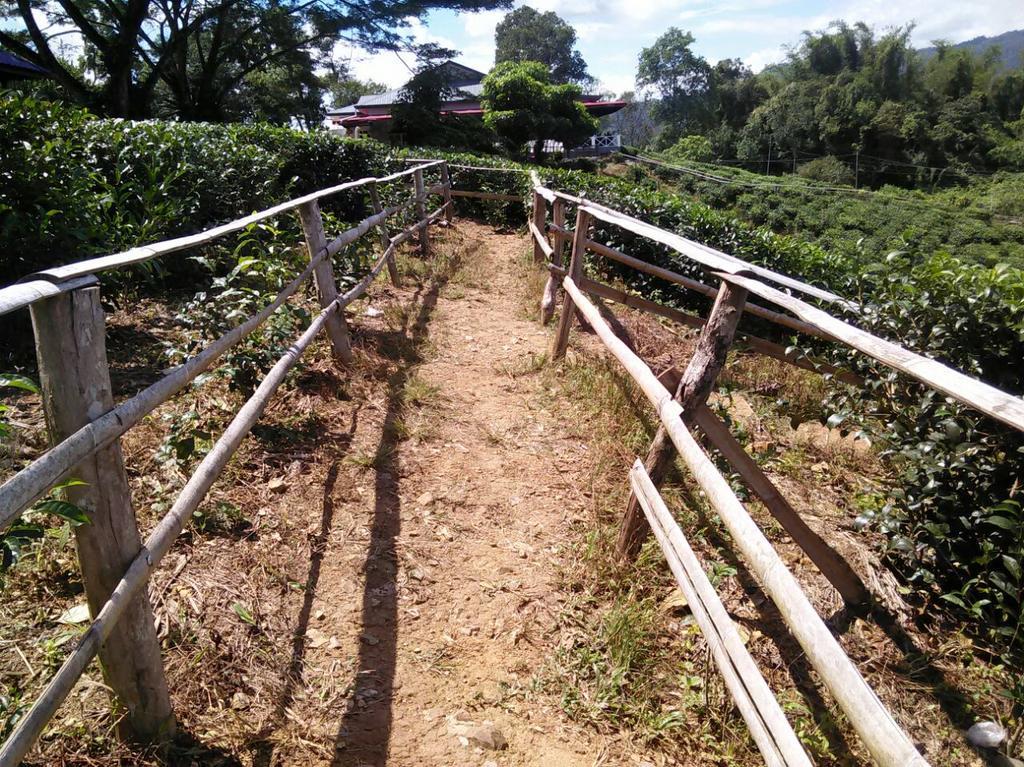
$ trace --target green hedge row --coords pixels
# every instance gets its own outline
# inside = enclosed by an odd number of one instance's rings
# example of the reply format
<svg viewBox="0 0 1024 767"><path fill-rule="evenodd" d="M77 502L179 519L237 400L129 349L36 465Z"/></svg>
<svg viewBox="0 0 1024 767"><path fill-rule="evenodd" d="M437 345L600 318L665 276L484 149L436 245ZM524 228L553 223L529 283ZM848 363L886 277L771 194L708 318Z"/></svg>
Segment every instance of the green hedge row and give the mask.
<svg viewBox="0 0 1024 767"><path fill-rule="evenodd" d="M234 219L296 195L351 179L378 173L389 166L389 148L374 142L345 140L322 133L308 134L267 125L216 125L147 121L98 120L83 110L8 93L0 96L0 269L10 280L46 267L71 262L158 239L191 233ZM327 207L347 221L363 213L363 198L338 196ZM169 273L188 266L185 258L168 258L158 266Z"/></svg>
<svg viewBox="0 0 1024 767"><path fill-rule="evenodd" d="M732 210L744 220L818 244L827 250L843 252L853 259L874 258L881 251L904 250L917 260L939 251L951 252L966 262L994 265L1003 262L1024 268L1024 228L1018 222L1020 211L1008 202L1022 187L1022 174L1002 173L986 179L974 179L969 187L932 195L889 186L860 196L851 193L813 191L806 180L794 176L768 177L734 168L689 163L707 173L732 180L728 185L672 170L650 167L646 170L674 188L716 208Z"/></svg>

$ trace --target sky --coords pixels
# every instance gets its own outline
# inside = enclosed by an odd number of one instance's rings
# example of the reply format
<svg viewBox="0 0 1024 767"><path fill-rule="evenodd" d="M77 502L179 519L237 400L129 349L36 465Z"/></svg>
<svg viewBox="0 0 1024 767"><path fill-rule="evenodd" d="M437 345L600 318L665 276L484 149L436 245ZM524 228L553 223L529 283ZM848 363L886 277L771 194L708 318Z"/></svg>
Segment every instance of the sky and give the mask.
<svg viewBox="0 0 1024 767"><path fill-rule="evenodd" d="M618 93L633 89L638 53L672 25L691 32L696 39L694 49L713 63L723 58L740 58L756 71L783 58L786 46L798 44L803 30L819 30L833 20L864 21L878 30L911 22L917 24L913 36L916 47L926 47L936 38L959 42L975 37L1024 28L1024 0L838 0L832 3L809 0L533 0L527 3L515 2L515 6L530 5L540 11L553 11L574 26L579 38L577 46L603 90ZM507 10L457 14L451 11L434 11L422 22L414 22L410 32L418 42L434 42L461 51L456 60L485 72L493 65L495 27ZM341 45L337 55L350 62L355 77L397 87L406 82L415 63L413 55L405 54L383 53L370 55Z"/></svg>

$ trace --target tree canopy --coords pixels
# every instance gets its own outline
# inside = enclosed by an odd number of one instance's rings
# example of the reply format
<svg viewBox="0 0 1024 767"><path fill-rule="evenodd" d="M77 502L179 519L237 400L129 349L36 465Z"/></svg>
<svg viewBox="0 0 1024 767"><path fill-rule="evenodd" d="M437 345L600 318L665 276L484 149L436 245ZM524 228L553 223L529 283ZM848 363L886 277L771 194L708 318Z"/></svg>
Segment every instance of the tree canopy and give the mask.
<svg viewBox="0 0 1024 767"><path fill-rule="evenodd" d="M866 25L837 22L818 32L807 32L785 62L755 74L738 60L724 60L712 65L693 50L694 37L673 27L640 54L637 83L659 96L652 113L662 126L657 143L665 149L687 134L701 134L710 140L717 157L764 162L769 156L786 160L788 168L813 157L830 156L837 162L858 160L862 178L872 183L915 182L947 167L983 169L1020 166L1024 151L1021 141L1024 100L1024 69L1002 69L997 49L981 54L939 43L927 59L911 47L911 27L894 28L879 35Z"/></svg>
<svg viewBox="0 0 1024 767"><path fill-rule="evenodd" d="M598 129L598 121L589 114L580 100L581 90L576 84L553 84L544 63L532 61L518 62L505 61L496 65L483 82L482 102L485 125L499 136L513 154L519 154L528 141L537 141L537 154L542 154L543 142L548 139L559 141L568 149L579 145Z"/></svg>
<svg viewBox="0 0 1024 767"><path fill-rule="evenodd" d="M369 50L398 49L406 46L402 34L412 20L438 8L471 11L507 6L508 0L235 0L121 0L112 3L93 0L0 0L0 45L49 70L68 96L100 114L125 117L173 116L196 120L245 119L248 105L272 95L275 88L306 90L302 103L313 105L314 69L327 61L336 42L345 40ZM81 55L69 61L62 45L68 39L81 41Z"/></svg>
<svg viewBox="0 0 1024 767"><path fill-rule="evenodd" d="M592 81L582 56L575 48L577 37L575 29L552 11L542 13L528 6L524 6L511 12L497 25L495 35L496 46L495 63L537 61L545 65L551 81L558 84L573 83L588 86Z"/></svg>

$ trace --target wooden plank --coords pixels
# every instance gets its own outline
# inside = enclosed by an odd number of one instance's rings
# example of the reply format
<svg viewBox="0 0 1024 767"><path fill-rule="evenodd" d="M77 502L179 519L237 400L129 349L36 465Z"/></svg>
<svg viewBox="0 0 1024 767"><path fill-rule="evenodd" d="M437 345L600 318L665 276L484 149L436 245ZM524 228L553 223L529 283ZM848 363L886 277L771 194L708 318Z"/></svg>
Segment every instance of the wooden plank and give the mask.
<svg viewBox="0 0 1024 767"><path fill-rule="evenodd" d="M536 263L544 263L553 257L554 253L553 249L547 242L542 231L536 225L532 220L527 223L533 240L535 252L535 259ZM539 260L536 254L539 252Z"/></svg>
<svg viewBox="0 0 1024 767"><path fill-rule="evenodd" d="M733 274L721 273L722 278L782 307L840 341L878 361L907 374L936 390L1019 430L1024 430L1024 400L961 373L935 360L922 356L853 326L790 295L750 278Z"/></svg>
<svg viewBox="0 0 1024 767"><path fill-rule="evenodd" d="M653 404L673 443L710 503L715 508L751 571L768 596L772 599L793 635L876 762L882 767L925 767L929 764L917 751L910 739L883 705L816 612L792 574L734 494L728 482L697 443L682 421L682 409L652 372L612 331L596 309L569 276L562 285L610 352L616 357Z"/></svg>
<svg viewBox="0 0 1024 767"><path fill-rule="evenodd" d="M811 767L811 762L768 685L746 648L733 622L706 575L704 569L641 463L638 459L630 472L630 483L692 613L708 644L716 664L766 763L795 767Z"/></svg>
<svg viewBox="0 0 1024 767"><path fill-rule="evenodd" d="M137 593L148 580L151 573L170 549L173 543L243 440L264 411L271 397L294 365L325 325L328 318L340 309L337 302L322 311L272 368L195 470L169 511L160 521L148 537L143 548L131 562L106 602L69 656L0 749L0 767L16 767L29 751L88 665L113 632Z"/></svg>
<svg viewBox="0 0 1024 767"><path fill-rule="evenodd" d="M309 256L311 261L315 260L315 256L327 248L319 202L313 201L299 207L298 212L302 226ZM341 312L336 312L327 321L327 332L331 342L333 355L337 363L344 365L350 365L354 358L352 352L348 329ZM319 303L323 309L331 305L337 297L337 287L330 258L318 261L314 269L314 276Z"/></svg>
<svg viewBox="0 0 1024 767"><path fill-rule="evenodd" d="M589 214L581 210L577 214L576 227L577 236L573 243L569 266L568 279L578 280L582 277L585 254L585 241L592 219ZM569 335L575 314L575 303L567 292L564 299L552 351L552 360L558 360L564 357L568 345Z"/></svg>
<svg viewBox="0 0 1024 767"><path fill-rule="evenodd" d="M549 273L546 282L541 303L541 323L547 325L553 317L556 304L559 281L554 273ZM552 216L553 222L548 229L563 229L565 224L565 201L555 198L552 207ZM552 254L548 257L555 266L561 267L563 260L563 241L559 238L553 238Z"/></svg>
<svg viewBox="0 0 1024 767"><path fill-rule="evenodd" d="M532 219L528 222L530 231L533 235L534 262L540 264L550 259L552 253L546 237L543 233L546 225L547 211L547 204L540 195L534 192L532 196Z"/></svg>
<svg viewBox="0 0 1024 767"><path fill-rule="evenodd" d="M730 432L727 426L706 405L696 409L694 422L758 497L770 513L783 527L848 603L852 605L866 604L871 597L863 582L847 562L816 533L812 530Z"/></svg>
<svg viewBox="0 0 1024 767"><path fill-rule="evenodd" d="M451 189L451 196L458 197L474 198L486 200L513 201L520 201L523 199L521 195L486 192L478 192L455 189Z"/></svg>
<svg viewBox="0 0 1024 767"><path fill-rule="evenodd" d="M258 328L299 289L312 274L318 262L328 256L324 251L299 275L279 292L273 301L256 314L224 334L182 365L169 370L156 382L116 407L83 426L9 479L0 486L0 531L4 530L29 506L45 494L47 490L64 477L71 468L122 435L155 408L172 397L211 366L226 352Z"/></svg>
<svg viewBox="0 0 1024 767"><path fill-rule="evenodd" d="M719 374L726 363L728 351L733 342L748 292L724 284L702 330L693 354L678 384L675 395L682 407L684 418L691 422L696 409L704 404ZM647 525L636 495L631 494L622 518L617 543L617 553L623 559L632 560L638 553L650 529ZM656 486L660 485L672 463L675 451L665 426L659 425L645 462L645 470Z"/></svg>
<svg viewBox="0 0 1024 767"><path fill-rule="evenodd" d="M450 225L453 219L454 209L451 191L452 187L448 163L444 162L440 167L442 193L446 204L445 213L445 220Z"/></svg>
<svg viewBox="0 0 1024 767"><path fill-rule="evenodd" d="M851 306L850 302L835 294L716 250L604 206L585 201L583 205L594 217L654 240L711 269L728 273L751 272L761 277L823 301Z"/></svg>
<svg viewBox="0 0 1024 767"><path fill-rule="evenodd" d="M822 361L805 355L798 350L791 351L781 345L742 331L737 331L736 335L748 349L818 375L828 375L841 382L857 386L864 386L864 380L860 377ZM584 291L695 329L702 329L706 321L699 317L586 278L581 278L579 285ZM549 270L554 278L559 279L565 275L565 270L549 264Z"/></svg>
<svg viewBox="0 0 1024 767"><path fill-rule="evenodd" d="M525 168L499 167L477 166L462 164L445 163L452 169L479 171L502 172L527 173L532 172ZM403 161L407 163L414 163L435 162L434 160L428 159L414 159L410 158Z"/></svg>
<svg viewBox="0 0 1024 767"><path fill-rule="evenodd" d="M87 275L58 284L45 280L34 280L13 285L0 289L0 316L9 313L38 301L68 292L98 284L98 279L92 275Z"/></svg>
<svg viewBox="0 0 1024 767"><path fill-rule="evenodd" d="M718 289L675 272L655 265L624 253L599 242L588 240L587 248L594 252L653 276L679 285L713 299L718 296ZM827 340L834 340L829 335L813 325L757 305L748 303L745 308L746 312L790 329Z"/></svg>
<svg viewBox="0 0 1024 767"><path fill-rule="evenodd" d="M127 251L41 271L29 276L25 279L40 277L56 282L150 260L159 256L210 242L227 234L242 230L253 224L282 214L311 202L374 182L381 184L397 180L441 163L437 161L379 178L364 178L330 187L286 202L217 227L192 235L181 237L131 249Z"/></svg>
<svg viewBox="0 0 1024 767"><path fill-rule="evenodd" d="M37 302L31 309L43 403L51 444L57 444L114 406L105 349L105 325L98 287L90 287ZM76 547L90 614L96 616L111 595L126 568L139 553L142 545L119 443L100 449L73 468L75 477L85 483L65 490L66 499L85 510L91 522L74 527ZM174 733L175 723L149 598L144 591L132 599L120 621L100 649L103 677L127 715L120 719L119 732L123 739L151 743L166 742Z"/></svg>

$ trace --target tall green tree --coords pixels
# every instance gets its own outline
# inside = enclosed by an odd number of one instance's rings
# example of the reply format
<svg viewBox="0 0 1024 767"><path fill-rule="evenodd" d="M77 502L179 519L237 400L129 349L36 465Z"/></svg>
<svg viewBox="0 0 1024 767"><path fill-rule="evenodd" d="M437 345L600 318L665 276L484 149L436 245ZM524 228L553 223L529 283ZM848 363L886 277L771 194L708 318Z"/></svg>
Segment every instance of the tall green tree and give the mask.
<svg viewBox="0 0 1024 767"><path fill-rule="evenodd" d="M575 29L552 11L540 13L527 5L510 12L497 26L495 34L496 48L495 63L510 62L537 61L546 66L551 81L559 84L574 83L588 87L593 81L587 71L587 66L581 55L575 48L577 37Z"/></svg>
<svg viewBox="0 0 1024 767"><path fill-rule="evenodd" d="M641 50L636 80L639 87L653 89L659 97L653 111L654 117L666 126L664 140L671 144L680 135L697 132L708 126L710 96L712 85L712 68L705 59L693 51L692 46L696 39L692 35L672 26L649 47Z"/></svg>
<svg viewBox="0 0 1024 767"><path fill-rule="evenodd" d="M305 62L310 73L327 59L334 44L343 39L369 50L398 50L406 45L403 34L412 21L435 9L473 11L508 6L505 0L0 0L0 45L51 71L69 97L104 115L143 118L163 111L187 119L219 120L233 116L225 108L253 74L287 62L286 69L293 71ZM59 48L68 35L77 35L84 47L84 62L67 62Z"/></svg>
<svg viewBox="0 0 1024 767"><path fill-rule="evenodd" d="M510 152L519 156L527 142L536 141L538 160L542 154L544 141L549 139L561 142L567 149L577 146L598 130L599 122L587 112L580 99L581 89L575 84L553 84L546 67L542 62L506 62L498 63L483 81L482 104L484 111L484 124L502 139Z"/></svg>

